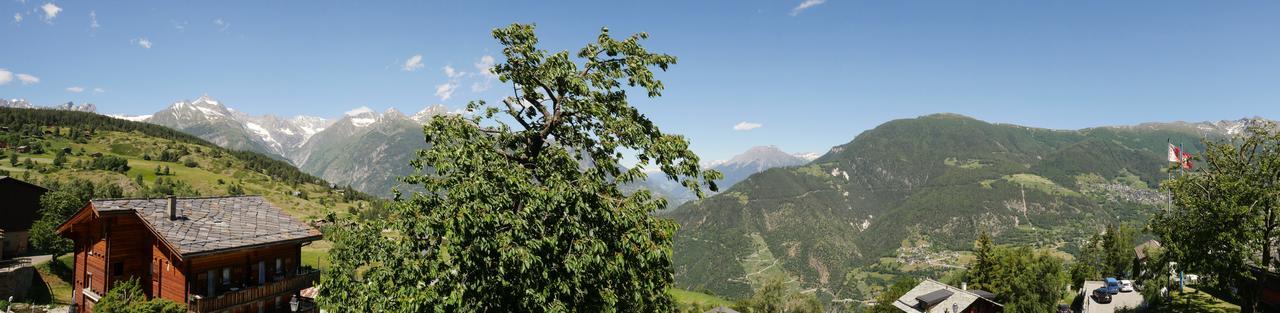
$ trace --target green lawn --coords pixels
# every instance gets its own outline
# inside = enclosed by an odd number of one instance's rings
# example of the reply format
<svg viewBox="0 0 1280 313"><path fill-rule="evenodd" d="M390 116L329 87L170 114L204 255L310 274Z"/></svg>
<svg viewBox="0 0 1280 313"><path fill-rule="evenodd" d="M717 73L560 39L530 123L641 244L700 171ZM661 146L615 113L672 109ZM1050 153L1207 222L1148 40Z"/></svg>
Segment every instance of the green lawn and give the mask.
<svg viewBox="0 0 1280 313"><path fill-rule="evenodd" d="M731 301L717 296L704 293L675 288L671 288L667 290L673 297L678 304L687 305L716 306L729 306L734 303Z"/></svg>
<svg viewBox="0 0 1280 313"><path fill-rule="evenodd" d="M333 243L322 240L314 242L309 245L302 247L301 252L302 264L305 265L320 269L327 269L329 265L329 259L328 252Z"/></svg>
<svg viewBox="0 0 1280 313"><path fill-rule="evenodd" d="M1239 306L1228 302L1221 299L1208 292L1198 291L1194 288L1186 287L1184 292L1173 292L1171 304L1169 306L1172 312L1207 313L1217 313L1238 312L1242 311Z"/></svg>
<svg viewBox="0 0 1280 313"><path fill-rule="evenodd" d="M31 287L28 292L28 300L35 304L70 305L73 289L72 271L73 265L73 255L67 254L49 262L35 266L38 274L33 280Z"/></svg>

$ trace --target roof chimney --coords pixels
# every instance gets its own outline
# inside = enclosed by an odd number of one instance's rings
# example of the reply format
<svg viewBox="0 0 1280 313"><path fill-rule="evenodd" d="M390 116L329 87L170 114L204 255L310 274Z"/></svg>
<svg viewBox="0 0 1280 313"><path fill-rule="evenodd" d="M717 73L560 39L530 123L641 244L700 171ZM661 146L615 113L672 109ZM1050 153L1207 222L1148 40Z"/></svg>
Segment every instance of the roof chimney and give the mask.
<svg viewBox="0 0 1280 313"><path fill-rule="evenodd" d="M961 289L963 290L967 290L967 284L966 282L962 282L961 285Z"/></svg>
<svg viewBox="0 0 1280 313"><path fill-rule="evenodd" d="M168 205L169 220L174 220L178 219L178 214L177 201L176 196L172 195L167 195Z"/></svg>

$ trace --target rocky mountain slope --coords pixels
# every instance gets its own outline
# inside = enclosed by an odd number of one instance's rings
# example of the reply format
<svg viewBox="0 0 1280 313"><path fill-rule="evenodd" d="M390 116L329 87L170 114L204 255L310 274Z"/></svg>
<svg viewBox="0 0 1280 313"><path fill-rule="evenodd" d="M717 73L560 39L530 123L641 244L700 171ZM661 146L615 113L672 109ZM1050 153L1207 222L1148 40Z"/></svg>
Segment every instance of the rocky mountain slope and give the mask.
<svg viewBox="0 0 1280 313"><path fill-rule="evenodd" d="M392 109L380 114L367 109L351 111L327 128L315 135L293 155L293 159L304 171L341 184L348 184L359 190L382 196L390 196L393 188L401 185L398 179L414 172L408 161L416 157L416 151L427 148L422 131L422 124L435 115L448 113L443 106L431 106L410 117Z"/></svg>
<svg viewBox="0 0 1280 313"><path fill-rule="evenodd" d="M1160 123L1075 130L1053 130L1005 124L994 124L950 113L887 122L832 150L805 166L767 169L706 200L690 202L665 215L681 223L675 242L675 270L679 287L738 297L748 295L765 273L781 273L806 290L813 288L826 298L844 298L857 283L849 278L852 269L895 256L899 249L922 242L941 249L968 250L979 231L993 232L999 242L1015 242L1072 252L1077 242L1105 223L1115 221L1138 223L1165 199L1155 188L1167 175L1166 142L1184 143L1192 152L1201 138L1221 136L1238 131L1248 120L1207 123Z"/></svg>

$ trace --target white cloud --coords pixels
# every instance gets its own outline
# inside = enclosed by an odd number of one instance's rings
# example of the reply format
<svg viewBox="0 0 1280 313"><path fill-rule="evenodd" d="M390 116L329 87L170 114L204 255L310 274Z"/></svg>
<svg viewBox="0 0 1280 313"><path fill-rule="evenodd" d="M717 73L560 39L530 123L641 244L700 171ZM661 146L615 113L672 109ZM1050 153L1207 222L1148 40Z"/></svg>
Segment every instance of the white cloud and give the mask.
<svg viewBox="0 0 1280 313"><path fill-rule="evenodd" d="M366 106L361 106L361 107L344 112L344 115L349 116L354 116L374 112L374 111Z"/></svg>
<svg viewBox="0 0 1280 313"><path fill-rule="evenodd" d="M472 92L482 92L487 90L491 88L491 80L486 80L483 82L474 82L471 86L471 88Z"/></svg>
<svg viewBox="0 0 1280 313"><path fill-rule="evenodd" d="M90 14L91 21L90 26L90 30L92 31L96 31L99 27L100 29L100 25L96 17L96 11L91 11Z"/></svg>
<svg viewBox="0 0 1280 313"><path fill-rule="evenodd" d="M92 91L95 93L102 93L106 92L106 90L100 87L96 87L95 89L94 87Z"/></svg>
<svg viewBox="0 0 1280 313"><path fill-rule="evenodd" d="M474 64L476 70L487 78L491 79L496 78L497 75L493 73L493 69L495 62L495 58L489 55L485 55L480 58L478 62Z"/></svg>
<svg viewBox="0 0 1280 313"><path fill-rule="evenodd" d="M422 54L416 54L411 57L407 60L405 62L401 70L408 71L415 71L424 67L422 60Z"/></svg>
<svg viewBox="0 0 1280 313"><path fill-rule="evenodd" d="M185 32L186 25L188 24L188 21L182 21L180 22L176 20L171 20L170 22L177 31L181 32Z"/></svg>
<svg viewBox="0 0 1280 313"><path fill-rule="evenodd" d="M52 3L47 3L39 7L43 11L44 15L43 19L47 22L51 22L63 9Z"/></svg>
<svg viewBox="0 0 1280 313"><path fill-rule="evenodd" d="M17 79L24 85L30 85L35 84L40 82L40 78L29 74L21 73L16 75Z"/></svg>
<svg viewBox="0 0 1280 313"><path fill-rule="evenodd" d="M151 48L153 44L149 39L145 38L138 38L131 41L134 43L145 49L149 49Z"/></svg>
<svg viewBox="0 0 1280 313"><path fill-rule="evenodd" d="M791 11L790 15L795 16L803 11L818 5L820 5L826 2L826 0L805 0L794 8Z"/></svg>
<svg viewBox="0 0 1280 313"><path fill-rule="evenodd" d="M457 71L449 65L446 65L443 69L444 72L446 76L452 79L453 78L457 78L465 74L465 73Z"/></svg>
<svg viewBox="0 0 1280 313"><path fill-rule="evenodd" d="M213 20L213 24L219 28L219 31L225 32L229 27L231 23L224 21L224 20L220 18L218 18Z"/></svg>
<svg viewBox="0 0 1280 313"><path fill-rule="evenodd" d="M9 83L13 80L14 77L12 72L5 69L0 68L0 85L5 85Z"/></svg>
<svg viewBox="0 0 1280 313"><path fill-rule="evenodd" d="M477 62L473 64L477 72L484 77L483 82L474 82L471 87L472 92L482 92L491 88L493 80L497 79L497 75L493 73L493 69L495 62L494 56L486 55L480 58Z"/></svg>
<svg viewBox="0 0 1280 313"><path fill-rule="evenodd" d="M435 95L439 97L443 101L448 100L459 85L455 82L452 81L447 83L436 86L436 90Z"/></svg>
<svg viewBox="0 0 1280 313"><path fill-rule="evenodd" d="M23 15L22 17L21 13L14 13L14 23L20 23L23 19Z"/></svg>
<svg viewBox="0 0 1280 313"><path fill-rule="evenodd" d="M80 93L84 91L86 89L85 88L77 86L73 86L65 89L66 91L74 93Z"/></svg>
<svg viewBox="0 0 1280 313"><path fill-rule="evenodd" d="M755 129L763 126L762 124L743 121L737 124L733 128L733 130L738 131L747 131Z"/></svg>

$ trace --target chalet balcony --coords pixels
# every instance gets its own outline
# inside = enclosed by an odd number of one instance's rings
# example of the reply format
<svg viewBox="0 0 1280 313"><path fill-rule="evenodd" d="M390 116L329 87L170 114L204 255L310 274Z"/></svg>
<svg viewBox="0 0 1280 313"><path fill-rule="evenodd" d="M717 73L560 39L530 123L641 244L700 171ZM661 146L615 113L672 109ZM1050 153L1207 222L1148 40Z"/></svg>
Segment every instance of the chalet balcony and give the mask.
<svg viewBox="0 0 1280 313"><path fill-rule="evenodd" d="M311 270L258 286L250 287L242 290L225 292L214 297L207 298L196 296L192 297L188 308L190 312L212 312L233 309L239 306L252 304L275 297L293 294L303 289L310 287L317 282L320 274L320 270ZM297 312L303 312L316 311L313 303L305 303Z"/></svg>

